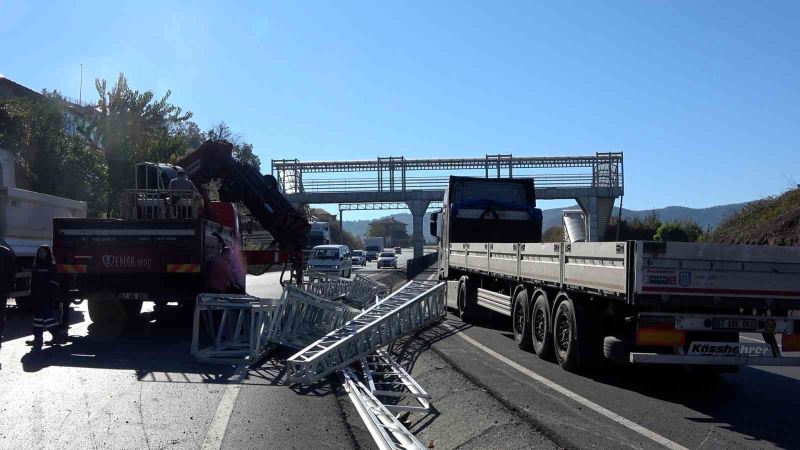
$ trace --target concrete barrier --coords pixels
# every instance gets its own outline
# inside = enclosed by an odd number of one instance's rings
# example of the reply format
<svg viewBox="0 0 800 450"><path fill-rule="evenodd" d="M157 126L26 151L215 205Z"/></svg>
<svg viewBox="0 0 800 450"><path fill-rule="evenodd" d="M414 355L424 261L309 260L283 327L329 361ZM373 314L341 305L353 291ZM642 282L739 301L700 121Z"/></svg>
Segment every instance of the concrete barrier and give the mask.
<svg viewBox="0 0 800 450"><path fill-rule="evenodd" d="M426 254L420 257L414 258L407 261L406 272L406 276L408 280L411 280L433 264L436 264L438 260L438 252Z"/></svg>

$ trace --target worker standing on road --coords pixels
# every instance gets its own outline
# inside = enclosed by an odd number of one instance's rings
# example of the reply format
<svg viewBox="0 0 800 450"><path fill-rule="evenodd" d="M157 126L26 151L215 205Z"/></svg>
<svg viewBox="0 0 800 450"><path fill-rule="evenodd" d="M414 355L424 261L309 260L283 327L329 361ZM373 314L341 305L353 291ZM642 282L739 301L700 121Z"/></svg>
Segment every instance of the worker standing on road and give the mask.
<svg viewBox="0 0 800 450"><path fill-rule="evenodd" d="M59 290L56 267L52 251L49 246L43 245L37 251L32 274L31 285L31 303L33 315L33 330L34 340L26 342L36 350L40 350L43 344L43 337L44 331L49 331L54 338L48 344L62 344L57 328L58 322L54 315L54 310Z"/></svg>
<svg viewBox="0 0 800 450"><path fill-rule="evenodd" d="M16 271L15 254L10 248L0 244L0 346L2 346L2 339L5 323L5 312L7 299L14 286L16 275Z"/></svg>
<svg viewBox="0 0 800 450"><path fill-rule="evenodd" d="M169 184L168 189L171 193L171 202L172 202L176 217L187 218L192 218L192 211L191 200L189 205L182 205L181 202L186 192L196 193L196 188L193 182L189 180L185 171L181 168L177 168L177 177L172 179Z"/></svg>

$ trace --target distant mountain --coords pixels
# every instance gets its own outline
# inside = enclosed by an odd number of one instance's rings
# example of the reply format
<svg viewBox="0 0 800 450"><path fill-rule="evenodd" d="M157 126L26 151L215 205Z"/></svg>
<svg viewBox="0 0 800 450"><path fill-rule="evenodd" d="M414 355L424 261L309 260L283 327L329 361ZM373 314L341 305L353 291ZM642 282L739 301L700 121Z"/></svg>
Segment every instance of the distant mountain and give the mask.
<svg viewBox="0 0 800 450"><path fill-rule="evenodd" d="M666 222L690 219L699 224L703 229L716 227L725 217L742 209L748 203L736 203L696 209L678 206L671 206L649 210L631 210L623 208L623 218L628 220L638 217L642 219L654 211L659 217L661 221ZM545 230L553 226L561 226L562 209L577 209L577 205L565 208L555 208L543 210L543 229ZM363 238L367 232L369 224L372 220L344 221L345 229ZM383 217L392 217L401 222L408 224L408 233L412 234L412 216L408 213L389 214ZM423 230L426 241L431 239L428 229L429 214L426 214L423 220ZM615 207L613 213L614 218L618 215L618 208Z"/></svg>

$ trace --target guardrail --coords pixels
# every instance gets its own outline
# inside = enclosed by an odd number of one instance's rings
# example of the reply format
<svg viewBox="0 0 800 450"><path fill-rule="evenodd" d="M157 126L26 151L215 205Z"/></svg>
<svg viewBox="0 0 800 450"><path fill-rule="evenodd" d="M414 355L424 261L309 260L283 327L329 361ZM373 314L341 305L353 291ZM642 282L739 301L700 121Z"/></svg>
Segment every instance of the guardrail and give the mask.
<svg viewBox="0 0 800 450"><path fill-rule="evenodd" d="M414 258L407 261L406 272L406 279L411 280L433 264L437 263L438 259L438 252L426 254L420 257Z"/></svg>

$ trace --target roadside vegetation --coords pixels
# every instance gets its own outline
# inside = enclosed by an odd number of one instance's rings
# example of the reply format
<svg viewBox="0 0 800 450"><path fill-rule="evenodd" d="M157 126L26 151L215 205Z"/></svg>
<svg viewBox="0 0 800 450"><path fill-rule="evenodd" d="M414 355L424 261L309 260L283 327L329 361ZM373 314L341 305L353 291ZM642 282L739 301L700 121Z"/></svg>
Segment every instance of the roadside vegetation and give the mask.
<svg viewBox="0 0 800 450"><path fill-rule="evenodd" d="M750 203L738 212L729 216L704 238L704 242L736 244L775 245L793 246L800 245L800 188L795 188L787 191L781 195L770 197Z"/></svg>
<svg viewBox="0 0 800 450"><path fill-rule="evenodd" d="M170 90L160 99L150 90L141 92L130 88L125 75L121 74L111 88L104 79L95 80L99 99L95 105L83 106L71 104L59 92L43 90L41 98L18 97L0 101L0 146L9 149L14 153L22 175L33 191L86 201L90 217L112 217L118 213L119 196L134 185L134 165L143 161L173 163L208 139L225 139L234 143L234 157L260 170L260 162L251 145L222 122L203 132L192 119L192 113L170 103Z"/></svg>

